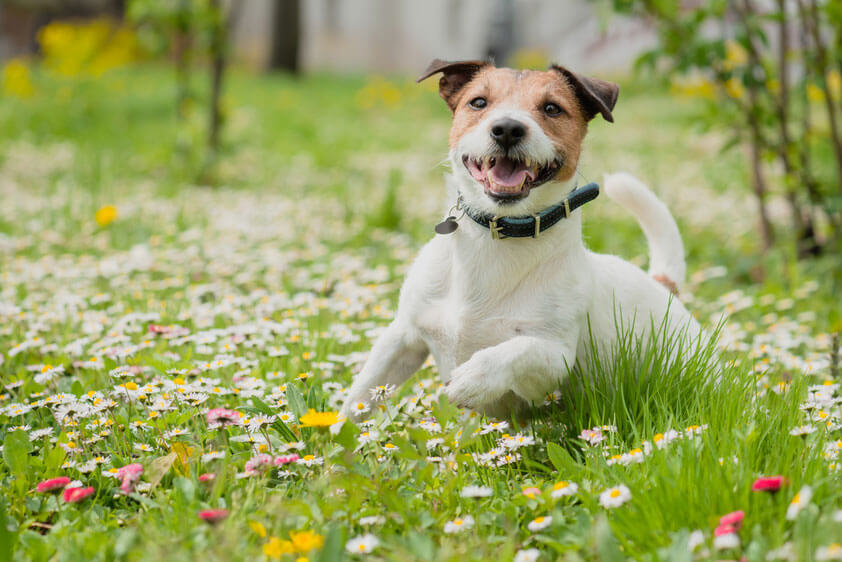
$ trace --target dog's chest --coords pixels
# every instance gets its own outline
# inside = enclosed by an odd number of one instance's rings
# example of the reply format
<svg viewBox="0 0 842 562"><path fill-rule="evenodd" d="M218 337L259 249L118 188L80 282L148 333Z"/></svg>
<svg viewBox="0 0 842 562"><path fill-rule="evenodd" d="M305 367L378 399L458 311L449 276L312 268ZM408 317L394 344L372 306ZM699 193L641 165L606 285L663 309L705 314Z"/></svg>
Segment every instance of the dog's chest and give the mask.
<svg viewBox="0 0 842 562"><path fill-rule="evenodd" d="M473 300L453 291L428 301L416 317L416 327L435 359L440 374L446 381L451 370L471 357L476 351L493 346L520 335L532 335L548 331L553 323L554 301L545 295L526 298L522 295L510 295L508 300L494 302L483 299Z"/></svg>

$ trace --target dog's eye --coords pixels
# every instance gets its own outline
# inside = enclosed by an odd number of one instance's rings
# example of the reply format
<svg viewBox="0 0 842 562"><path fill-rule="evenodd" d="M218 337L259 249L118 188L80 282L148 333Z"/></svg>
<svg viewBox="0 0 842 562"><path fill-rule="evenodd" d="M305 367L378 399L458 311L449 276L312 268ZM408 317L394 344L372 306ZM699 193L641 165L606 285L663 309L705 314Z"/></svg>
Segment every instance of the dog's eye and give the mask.
<svg viewBox="0 0 842 562"><path fill-rule="evenodd" d="M482 97L473 98L469 103L470 106L475 109L482 109L487 106L487 102L486 98Z"/></svg>
<svg viewBox="0 0 842 562"><path fill-rule="evenodd" d="M565 111L556 103L549 102L544 105L543 109L546 114L550 116L556 116L561 114Z"/></svg>

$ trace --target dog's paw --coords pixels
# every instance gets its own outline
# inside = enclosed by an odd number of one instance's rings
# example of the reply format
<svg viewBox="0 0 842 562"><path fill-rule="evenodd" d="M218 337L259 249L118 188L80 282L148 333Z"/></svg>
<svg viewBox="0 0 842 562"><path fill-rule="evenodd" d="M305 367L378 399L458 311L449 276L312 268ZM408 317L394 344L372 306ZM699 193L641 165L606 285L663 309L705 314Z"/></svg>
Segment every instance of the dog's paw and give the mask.
<svg viewBox="0 0 842 562"><path fill-rule="evenodd" d="M467 361L452 371L450 379L446 385L444 391L450 401L458 406L481 411L499 401L509 389L510 376L508 372L509 366L495 359L494 354L488 350L483 350L476 353Z"/></svg>

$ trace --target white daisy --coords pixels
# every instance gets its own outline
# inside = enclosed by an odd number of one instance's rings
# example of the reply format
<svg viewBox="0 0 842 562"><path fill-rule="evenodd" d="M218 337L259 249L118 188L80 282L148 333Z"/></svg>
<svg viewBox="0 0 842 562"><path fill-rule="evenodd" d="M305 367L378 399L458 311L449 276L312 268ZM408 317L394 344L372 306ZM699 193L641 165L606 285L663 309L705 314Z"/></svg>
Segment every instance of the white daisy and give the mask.
<svg viewBox="0 0 842 562"><path fill-rule="evenodd" d="M551 495L554 498L558 498L567 496L571 496L576 494L578 490L578 485L574 482L564 481L560 481L554 484L553 489Z"/></svg>
<svg viewBox="0 0 842 562"><path fill-rule="evenodd" d="M514 558L514 562L535 562L538 558L540 554L539 550L535 548L530 548L532 549L527 549L518 551Z"/></svg>
<svg viewBox="0 0 842 562"><path fill-rule="evenodd" d="M803 508L807 507L812 496L812 488L805 484L793 498L787 510L786 515L786 520L794 520Z"/></svg>
<svg viewBox="0 0 842 562"><path fill-rule="evenodd" d="M370 533L350 539L346 544L346 550L350 553L363 554L372 552L379 544L378 538Z"/></svg>
<svg viewBox="0 0 842 562"><path fill-rule="evenodd" d="M607 489L600 494L599 499L599 503L604 507L609 509L621 506L631 499L631 492L626 486L621 484L621 485Z"/></svg>
<svg viewBox="0 0 842 562"><path fill-rule="evenodd" d="M467 486L462 489L460 493L461 497L466 498L478 498L487 497L492 494L492 489L488 487L480 486Z"/></svg>
<svg viewBox="0 0 842 562"><path fill-rule="evenodd" d="M475 522L472 516L468 515L461 518L457 518L451 521L448 521L444 526L444 532L448 534L452 534L464 531L473 527Z"/></svg>
<svg viewBox="0 0 842 562"><path fill-rule="evenodd" d="M528 523L527 528L532 532L537 532L544 529L548 527L552 524L552 516L539 516Z"/></svg>

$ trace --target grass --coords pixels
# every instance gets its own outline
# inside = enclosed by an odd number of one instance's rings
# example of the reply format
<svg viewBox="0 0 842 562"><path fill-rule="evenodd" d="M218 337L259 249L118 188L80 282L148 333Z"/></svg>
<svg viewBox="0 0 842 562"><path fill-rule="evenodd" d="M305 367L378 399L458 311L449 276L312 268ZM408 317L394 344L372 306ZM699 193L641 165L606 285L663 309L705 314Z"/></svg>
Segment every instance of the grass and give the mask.
<svg viewBox="0 0 842 562"><path fill-rule="evenodd" d="M114 72L98 80L62 80L36 72L34 98L0 103L0 320L0 434L4 440L0 470L0 551L17 560L337 559L358 557L345 549L349 539L371 533L379 543L367 557L398 560L506 560L538 550L540 559L766 559L769 551L789 544L793 559L810 560L840 536L838 373L831 367L831 333L840 327L839 268L833 257L799 264L788 246L760 257L750 217L746 172L739 152L719 153L719 136L695 127L698 108L653 86L624 82L615 125L594 123L581 167L584 177L598 180L602 172L628 168L651 183L678 216L688 253L690 280L682 298L710 331L719 327L719 346L698 346L680 365L626 337L611 357L596 356L527 423L499 424L453 408L440 394L432 364L383 403L372 424L345 424L337 434L301 423L309 410L334 411L378 331L392 319L404 270L444 211L442 179L449 114L429 85L416 86L404 78L233 76L226 95L227 123L223 152L211 167L203 154L203 116L198 108L181 124L174 118L172 77L167 69L151 66ZM588 245L645 263L645 240L632 219L600 199L585 209ZM79 504L35 491L37 483L63 474L95 492ZM722 514L745 510L738 549L716 550L713 534ZM126 496L114 472L133 462L144 466L140 483ZM239 411L240 424L211 428L204 413L219 406ZM789 481L777 494L751 491L756 477L780 474ZM604 508L598 497L618 484L628 488L632 497L620 507ZM813 497L793 521L785 518L790 503L805 484ZM94 220L96 210L111 203L118 209L116 221L101 225ZM227 518L213 526L196 515L205 509L227 509ZM300 461L262 467L263 453L275 460L296 453ZM574 495L552 497L559 481L576 483ZM463 497L467 485L488 488L482 497ZM798 425L816 430L803 436L789 434ZM551 516L543 530L529 522Z"/></svg>

